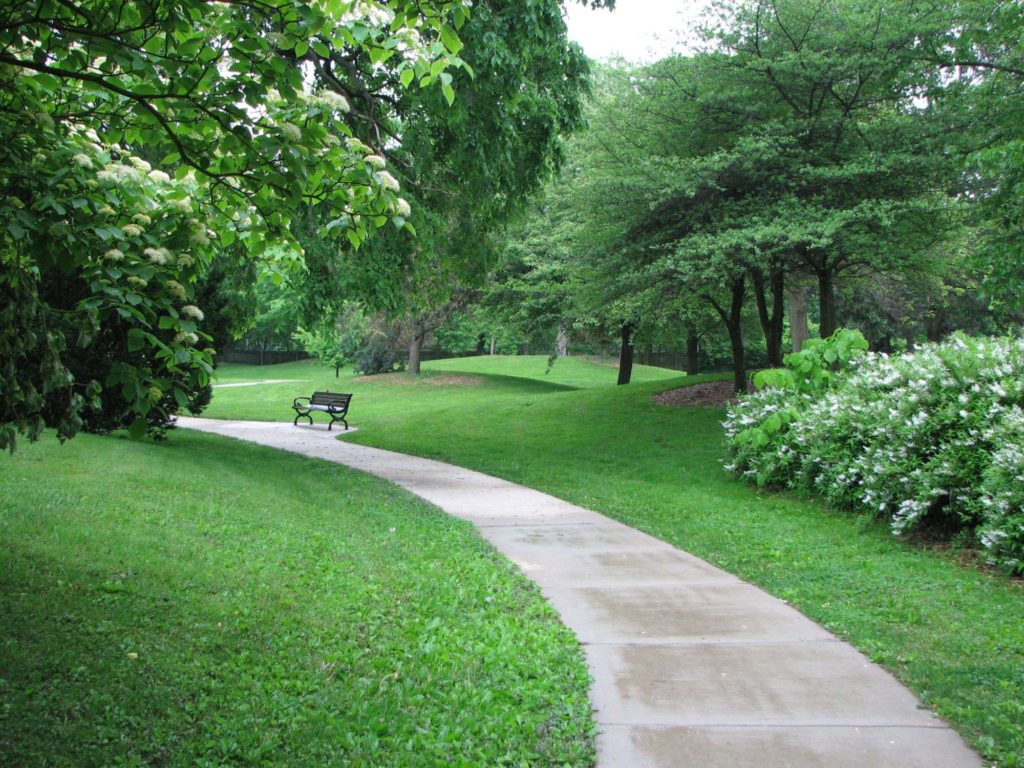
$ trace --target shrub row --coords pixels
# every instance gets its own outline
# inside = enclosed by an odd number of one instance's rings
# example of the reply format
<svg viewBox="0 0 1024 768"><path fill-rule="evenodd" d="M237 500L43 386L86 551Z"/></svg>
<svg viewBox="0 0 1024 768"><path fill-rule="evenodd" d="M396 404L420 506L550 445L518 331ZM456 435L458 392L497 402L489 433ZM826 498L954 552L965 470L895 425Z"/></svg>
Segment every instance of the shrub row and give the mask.
<svg viewBox="0 0 1024 768"><path fill-rule="evenodd" d="M725 424L731 456L727 468L763 485L815 491L836 506L870 511L887 519L896 535L924 527L950 535L976 537L991 561L1017 574L1024 571L1024 340L1009 338L979 339L958 335L943 343L923 346L915 352L897 356L867 353L852 361L848 371L828 378L827 387L769 386L748 396L729 410Z"/></svg>

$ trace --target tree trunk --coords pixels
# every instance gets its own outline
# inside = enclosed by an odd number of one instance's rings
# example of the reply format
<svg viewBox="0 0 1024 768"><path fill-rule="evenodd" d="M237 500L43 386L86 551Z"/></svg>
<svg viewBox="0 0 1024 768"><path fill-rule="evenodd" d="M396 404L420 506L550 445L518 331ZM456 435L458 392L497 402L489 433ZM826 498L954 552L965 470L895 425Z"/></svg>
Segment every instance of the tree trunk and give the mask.
<svg viewBox="0 0 1024 768"><path fill-rule="evenodd" d="M408 366L409 372L413 375L419 375L421 371L421 347L426 333L415 329L409 341L409 359Z"/></svg>
<svg viewBox="0 0 1024 768"><path fill-rule="evenodd" d="M730 307L727 312L713 296L706 296L717 312L728 330L731 346L734 370L734 391L738 394L747 392L747 377L745 361L745 352L742 334L742 311L745 293L745 276L741 275L730 283L731 298Z"/></svg>
<svg viewBox="0 0 1024 768"><path fill-rule="evenodd" d="M934 309L929 315L926 321L926 337L929 342L938 342L942 340L944 327L944 315L941 309Z"/></svg>
<svg viewBox="0 0 1024 768"><path fill-rule="evenodd" d="M697 375L699 372L699 338L694 332L687 332L686 373L689 375Z"/></svg>
<svg viewBox="0 0 1024 768"><path fill-rule="evenodd" d="M807 286L798 286L787 289L787 294L789 305L789 312L790 328L793 352L799 352L809 338L808 315Z"/></svg>
<svg viewBox="0 0 1024 768"><path fill-rule="evenodd" d="M335 368L335 372L336 378L340 378L340 365L336 365Z"/></svg>
<svg viewBox="0 0 1024 768"><path fill-rule="evenodd" d="M485 348L486 338L484 333L480 333L477 338L477 342L475 354L478 356L482 356L485 352Z"/></svg>
<svg viewBox="0 0 1024 768"><path fill-rule="evenodd" d="M564 324L560 324L556 336L556 356L567 356L568 352L568 347L569 337Z"/></svg>
<svg viewBox="0 0 1024 768"><path fill-rule="evenodd" d="M767 285L761 270L751 270L759 319L764 336L769 367L777 368L782 366L782 340L784 325L784 272L778 268L772 268L769 272ZM767 292L771 293L772 308L769 313Z"/></svg>
<svg viewBox="0 0 1024 768"><path fill-rule="evenodd" d="M490 341L490 347L489 353L492 357L495 355L496 345L496 337L492 335Z"/></svg>
<svg viewBox="0 0 1024 768"><path fill-rule="evenodd" d="M529 347L528 343L524 343L519 345L518 354L524 356L529 354Z"/></svg>
<svg viewBox="0 0 1024 768"><path fill-rule="evenodd" d="M738 394L747 392L747 377L745 361L745 351L742 334L742 309L744 301L745 286L742 276L731 287L732 299L728 326L734 367L734 390Z"/></svg>
<svg viewBox="0 0 1024 768"><path fill-rule="evenodd" d="M827 338L836 332L838 323L836 312L834 273L830 271L824 271L818 273L820 328L819 334L821 338Z"/></svg>
<svg viewBox="0 0 1024 768"><path fill-rule="evenodd" d="M633 359L634 341L633 337L634 327L632 323L626 322L621 327L621 340L618 377L617 384L622 385L630 383L633 363Z"/></svg>

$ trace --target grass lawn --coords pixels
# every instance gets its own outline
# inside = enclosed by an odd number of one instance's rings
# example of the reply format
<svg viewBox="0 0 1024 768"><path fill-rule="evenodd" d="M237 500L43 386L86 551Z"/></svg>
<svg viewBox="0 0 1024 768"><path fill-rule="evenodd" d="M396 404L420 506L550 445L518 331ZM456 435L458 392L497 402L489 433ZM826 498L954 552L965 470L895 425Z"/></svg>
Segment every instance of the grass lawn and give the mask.
<svg viewBox="0 0 1024 768"><path fill-rule="evenodd" d="M533 586L476 535L469 524L455 520L388 483L330 464L208 435L175 431L163 445L82 435L61 446L51 434L0 458L0 766L270 765L405 766L591 765L593 753L586 670L577 644Z"/></svg>
<svg viewBox="0 0 1024 768"><path fill-rule="evenodd" d="M651 404L651 394L704 377L565 390L552 384L572 384L570 364L561 368L566 380L552 379L516 358L474 358L432 363L433 376L416 385L342 379L336 386L355 393L351 421L361 429L348 439L452 462L531 486L607 514L705 558L788 601L889 668L960 731L967 741L1003 768L1024 767L1024 588L1021 583L956 561L951 555L905 545L873 521L824 509L815 502L758 491L729 477L722 469L722 410L673 408ZM272 386L218 391L207 415L271 419L289 418L290 397L298 393L294 385L262 399ZM442 386L440 372L471 371L478 381L457 386ZM253 372L256 378L285 378L276 365ZM512 379L515 365L529 378ZM489 363L501 376L486 374Z"/></svg>
<svg viewBox="0 0 1024 768"><path fill-rule="evenodd" d="M618 360L600 361L591 358L567 357L558 358L548 370L548 357L544 355L526 355L522 356L485 356L460 358L425 362L422 367L429 371L450 371L512 376L566 385L575 388L586 388L616 384L618 372ZM683 376L681 372L638 364L633 366L632 377L633 382L659 381Z"/></svg>

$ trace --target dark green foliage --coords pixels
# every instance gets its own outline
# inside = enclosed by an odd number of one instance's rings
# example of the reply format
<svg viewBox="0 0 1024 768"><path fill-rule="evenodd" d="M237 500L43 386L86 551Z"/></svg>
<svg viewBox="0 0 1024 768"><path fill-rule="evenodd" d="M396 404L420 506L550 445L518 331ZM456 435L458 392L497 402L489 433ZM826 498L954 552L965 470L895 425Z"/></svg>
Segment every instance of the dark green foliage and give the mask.
<svg viewBox="0 0 1024 768"><path fill-rule="evenodd" d="M386 373L405 369L405 357L399 343L401 324L378 316L371 324L364 335L361 343L354 355L353 367L356 372L366 375Z"/></svg>
<svg viewBox="0 0 1024 768"><path fill-rule="evenodd" d="M197 283L195 298L205 315L203 324L204 332L208 334L214 349L220 352L233 342L241 338L253 326L258 312L257 283L260 276L257 261L245 258L239 246L233 246L218 253Z"/></svg>

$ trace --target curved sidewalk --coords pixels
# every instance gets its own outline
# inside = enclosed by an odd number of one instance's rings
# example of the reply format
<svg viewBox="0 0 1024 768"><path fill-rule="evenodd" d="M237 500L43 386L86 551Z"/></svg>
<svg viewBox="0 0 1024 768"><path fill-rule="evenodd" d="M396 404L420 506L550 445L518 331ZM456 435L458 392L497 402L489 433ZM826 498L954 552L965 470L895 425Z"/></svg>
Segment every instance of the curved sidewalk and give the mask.
<svg viewBox="0 0 1024 768"><path fill-rule="evenodd" d="M879 768L981 768L981 761L950 728L921 706L913 695L885 671L780 600L680 550L601 515L519 485L448 464L335 440L339 432L287 423L224 421L181 417L180 426L224 435L347 465L394 482L453 515L474 522L483 536L535 581L583 645L594 681L591 697L599 727L598 764L601 768Z"/></svg>

